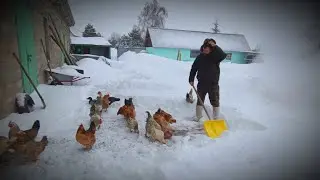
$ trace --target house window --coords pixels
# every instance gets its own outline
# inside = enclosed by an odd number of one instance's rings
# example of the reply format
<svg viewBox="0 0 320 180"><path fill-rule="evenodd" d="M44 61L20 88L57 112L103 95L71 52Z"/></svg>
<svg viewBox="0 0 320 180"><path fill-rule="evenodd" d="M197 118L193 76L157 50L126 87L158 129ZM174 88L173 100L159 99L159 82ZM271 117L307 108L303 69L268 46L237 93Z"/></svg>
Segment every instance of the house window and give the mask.
<svg viewBox="0 0 320 180"><path fill-rule="evenodd" d="M200 54L200 50L191 50L190 53L190 58L195 58Z"/></svg>
<svg viewBox="0 0 320 180"><path fill-rule="evenodd" d="M227 55L225 59L227 60L231 60L232 56L232 53L227 53Z"/></svg>

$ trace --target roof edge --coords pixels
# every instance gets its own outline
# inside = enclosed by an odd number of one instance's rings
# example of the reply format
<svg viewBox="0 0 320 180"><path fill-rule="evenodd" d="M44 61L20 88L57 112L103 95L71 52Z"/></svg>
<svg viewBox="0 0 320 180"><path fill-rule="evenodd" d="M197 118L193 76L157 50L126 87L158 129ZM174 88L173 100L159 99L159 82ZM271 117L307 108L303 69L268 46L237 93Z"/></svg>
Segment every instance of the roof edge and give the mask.
<svg viewBox="0 0 320 180"><path fill-rule="evenodd" d="M244 34L228 33L217 33L202 31L193 30L179 29L164 28L150 27L147 29L153 29L166 30L181 31L185 32L189 32L204 33L216 34L227 35L235 35L244 36L245 38Z"/></svg>

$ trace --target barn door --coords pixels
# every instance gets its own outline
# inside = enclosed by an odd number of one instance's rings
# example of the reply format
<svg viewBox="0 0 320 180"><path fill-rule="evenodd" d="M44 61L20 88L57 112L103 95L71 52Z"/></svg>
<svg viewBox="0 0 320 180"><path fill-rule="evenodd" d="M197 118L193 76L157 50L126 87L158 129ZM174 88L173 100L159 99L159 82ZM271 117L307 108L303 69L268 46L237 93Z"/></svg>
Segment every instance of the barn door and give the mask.
<svg viewBox="0 0 320 180"><path fill-rule="evenodd" d="M18 44L19 56L20 60L27 71L32 80L35 84L37 87L38 83L38 72L37 63L35 55L34 29L33 28L33 16L32 11L28 6L27 1L16 1L14 2L19 4L15 4L16 11L15 15L16 14L15 20L17 33ZM22 75L22 83L24 92L29 93L30 93L34 90L32 86L23 71L21 69Z"/></svg>

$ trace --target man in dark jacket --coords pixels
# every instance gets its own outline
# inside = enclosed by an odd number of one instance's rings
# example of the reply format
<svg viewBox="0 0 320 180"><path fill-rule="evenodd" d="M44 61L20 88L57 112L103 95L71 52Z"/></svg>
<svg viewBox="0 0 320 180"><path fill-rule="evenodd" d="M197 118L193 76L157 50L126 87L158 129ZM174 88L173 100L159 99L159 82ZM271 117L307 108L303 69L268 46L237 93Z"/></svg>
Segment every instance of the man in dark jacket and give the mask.
<svg viewBox="0 0 320 180"><path fill-rule="evenodd" d="M201 54L197 56L197 57L193 63L190 71L189 80L190 85L194 85L194 79L197 73L198 84L197 85L197 91L203 102L204 102L206 94L208 93L210 102L213 107L213 117L214 119L218 118L219 114L219 105L220 107L219 99L220 95L219 94L219 89L220 67L220 62L226 58L226 54L220 47L216 45L214 40L210 40L206 42L201 46ZM202 117L202 107L200 102L198 99L196 109L196 118L198 122Z"/></svg>

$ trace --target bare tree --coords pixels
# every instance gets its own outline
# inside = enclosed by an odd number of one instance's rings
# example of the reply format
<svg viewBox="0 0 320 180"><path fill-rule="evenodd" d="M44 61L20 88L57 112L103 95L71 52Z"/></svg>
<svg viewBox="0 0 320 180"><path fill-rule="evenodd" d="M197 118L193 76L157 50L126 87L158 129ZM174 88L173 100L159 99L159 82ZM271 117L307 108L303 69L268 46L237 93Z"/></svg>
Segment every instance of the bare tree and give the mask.
<svg viewBox="0 0 320 180"><path fill-rule="evenodd" d="M112 33L109 39L108 40L108 41L111 45L113 48L118 48L119 44L120 44L121 36L120 34L116 33Z"/></svg>
<svg viewBox="0 0 320 180"><path fill-rule="evenodd" d="M168 12L165 7L161 6L158 1L159 0L152 0L152 2L149 2L145 3L144 7L139 16L138 17L139 24L142 34L144 34L145 33L147 28L149 27L153 27L164 28L166 18L168 17Z"/></svg>
<svg viewBox="0 0 320 180"><path fill-rule="evenodd" d="M214 27L210 29L215 33L220 33L221 32L219 27L221 26L219 24L217 19L214 24L213 22Z"/></svg>

